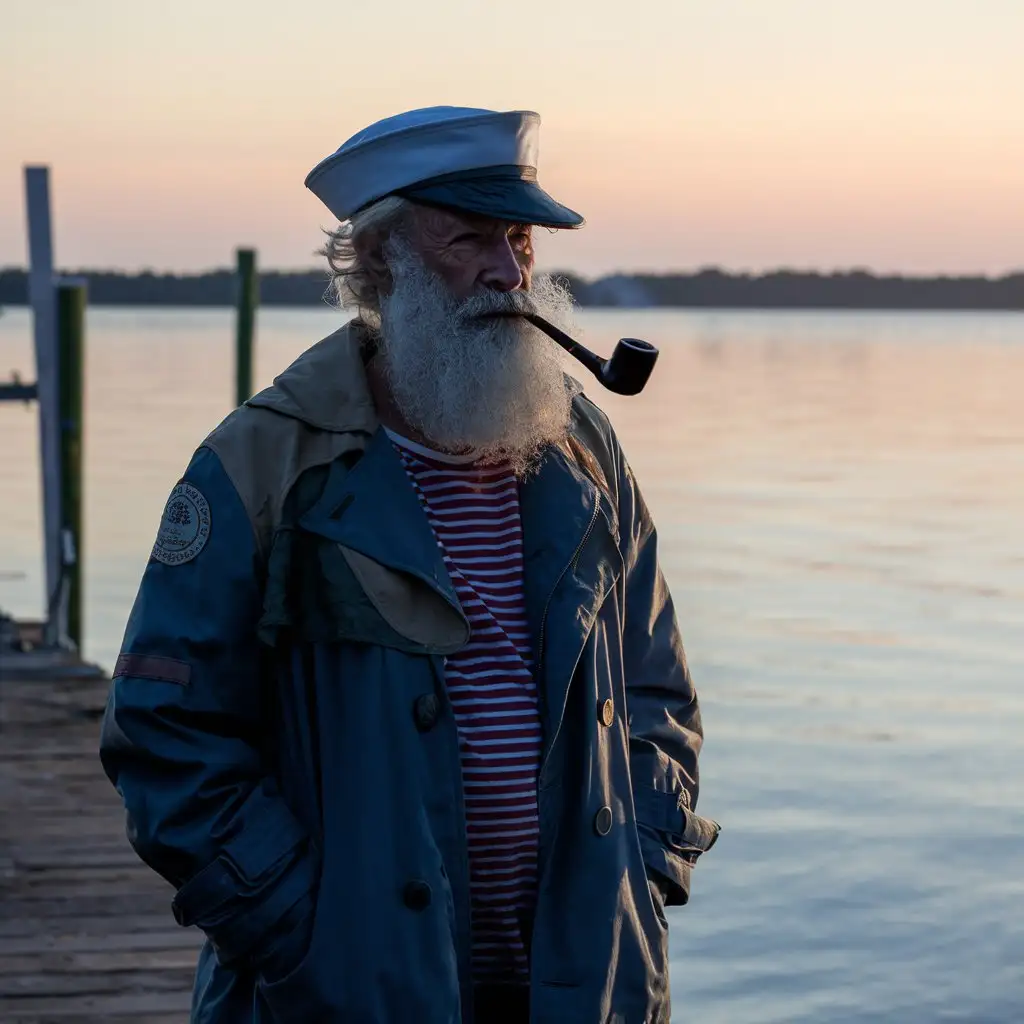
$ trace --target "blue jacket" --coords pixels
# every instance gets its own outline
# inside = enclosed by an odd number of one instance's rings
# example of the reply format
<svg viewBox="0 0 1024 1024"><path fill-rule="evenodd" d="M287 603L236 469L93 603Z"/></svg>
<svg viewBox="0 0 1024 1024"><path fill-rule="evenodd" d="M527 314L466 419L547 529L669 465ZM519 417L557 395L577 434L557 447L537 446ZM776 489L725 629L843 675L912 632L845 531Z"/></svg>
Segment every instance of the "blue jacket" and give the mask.
<svg viewBox="0 0 1024 1024"><path fill-rule="evenodd" d="M375 419L362 368L358 325L351 325L309 350L265 392L231 415L196 452L183 477L186 504L169 505L127 627L104 722L100 757L127 808L129 839L140 856L176 888L173 915L208 936L197 967L192 1019L196 1023L473 1024L468 866L457 733L444 682L444 658L467 641L470 631L422 508L390 443ZM580 392L573 400L572 444L548 450L537 472L521 484L526 600L537 667L544 740L538 787L540 826L539 886L531 934L531 1020L539 1024L669 1021L666 904L687 902L692 864L717 839L718 825L695 814L702 726L672 604L659 564L653 523L606 417Z"/></svg>

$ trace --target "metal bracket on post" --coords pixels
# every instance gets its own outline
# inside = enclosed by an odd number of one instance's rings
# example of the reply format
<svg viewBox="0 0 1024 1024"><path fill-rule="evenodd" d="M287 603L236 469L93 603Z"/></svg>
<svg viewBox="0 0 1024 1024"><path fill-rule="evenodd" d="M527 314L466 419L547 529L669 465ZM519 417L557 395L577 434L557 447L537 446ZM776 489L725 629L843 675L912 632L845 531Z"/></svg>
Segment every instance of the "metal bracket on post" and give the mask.
<svg viewBox="0 0 1024 1024"><path fill-rule="evenodd" d="M26 404L38 398L38 386L34 383L24 383L17 372L13 372L9 383L0 383L0 402L9 401L20 401Z"/></svg>
<svg viewBox="0 0 1024 1024"><path fill-rule="evenodd" d="M59 646L66 649L80 650L80 642L72 634L72 625L76 610L73 606L73 601L76 596L75 585L77 554L74 535L71 528L64 527L61 534L62 542L62 574L59 592L57 620L59 631L56 641Z"/></svg>

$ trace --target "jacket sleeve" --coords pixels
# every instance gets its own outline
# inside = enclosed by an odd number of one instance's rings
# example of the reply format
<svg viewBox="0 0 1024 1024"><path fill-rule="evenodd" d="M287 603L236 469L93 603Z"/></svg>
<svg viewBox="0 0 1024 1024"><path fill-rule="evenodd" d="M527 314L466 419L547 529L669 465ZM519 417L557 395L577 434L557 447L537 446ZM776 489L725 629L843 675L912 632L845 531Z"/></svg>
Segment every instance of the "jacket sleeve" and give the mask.
<svg viewBox="0 0 1024 1024"><path fill-rule="evenodd" d="M620 454L619 505L624 564L625 607L623 649L632 785L641 847L650 878L658 885L668 905L684 904L688 901L691 869L698 856L710 848L718 837L719 824L694 814L699 788L698 757L704 737L698 701L690 676L671 596L659 565L657 535L652 518L628 466Z"/></svg>
<svg viewBox="0 0 1024 1024"><path fill-rule="evenodd" d="M261 657L255 631L261 605L261 568L252 527L238 495L214 452L200 447L181 481L200 493L192 505L169 502L161 526L161 540L174 537L174 522L185 522L195 536L179 531L178 548L156 545L143 577L118 658L103 724L100 754L104 769L126 804L128 838L139 856L178 890L171 907L180 925L198 925L209 937L222 963L276 973L301 957L308 934L316 872L310 840L280 795L266 760ZM205 505L208 510L203 535L190 520Z"/></svg>

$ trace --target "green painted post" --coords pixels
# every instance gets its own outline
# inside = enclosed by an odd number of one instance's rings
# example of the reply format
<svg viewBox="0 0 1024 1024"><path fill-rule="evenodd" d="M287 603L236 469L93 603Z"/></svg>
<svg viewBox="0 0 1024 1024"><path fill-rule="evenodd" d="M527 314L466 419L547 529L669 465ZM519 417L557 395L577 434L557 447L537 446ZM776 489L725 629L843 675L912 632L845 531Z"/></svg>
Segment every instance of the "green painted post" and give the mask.
<svg viewBox="0 0 1024 1024"><path fill-rule="evenodd" d="M255 249L237 249L236 357L236 386L235 405L240 405L253 395L253 345L256 310L258 303L258 280Z"/></svg>
<svg viewBox="0 0 1024 1024"><path fill-rule="evenodd" d="M60 429L60 515L62 546L61 556L66 598L66 635L81 651L82 643L83 554L82 510L83 496L83 414L85 313L88 300L85 284L60 281L57 288L58 381Z"/></svg>

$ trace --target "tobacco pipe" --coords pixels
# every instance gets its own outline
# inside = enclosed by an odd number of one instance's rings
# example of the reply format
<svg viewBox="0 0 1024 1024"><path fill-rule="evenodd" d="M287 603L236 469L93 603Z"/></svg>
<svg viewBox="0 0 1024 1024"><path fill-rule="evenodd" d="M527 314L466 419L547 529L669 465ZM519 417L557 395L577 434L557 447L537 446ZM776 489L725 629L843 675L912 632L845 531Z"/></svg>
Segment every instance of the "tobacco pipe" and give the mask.
<svg viewBox="0 0 1024 1024"><path fill-rule="evenodd" d="M549 336L591 371L603 386L615 393L626 395L636 395L643 389L651 375L659 353L656 347L647 342L632 338L620 339L611 357L604 360L538 314L529 312L518 313L510 312L491 312L488 316L521 316Z"/></svg>

